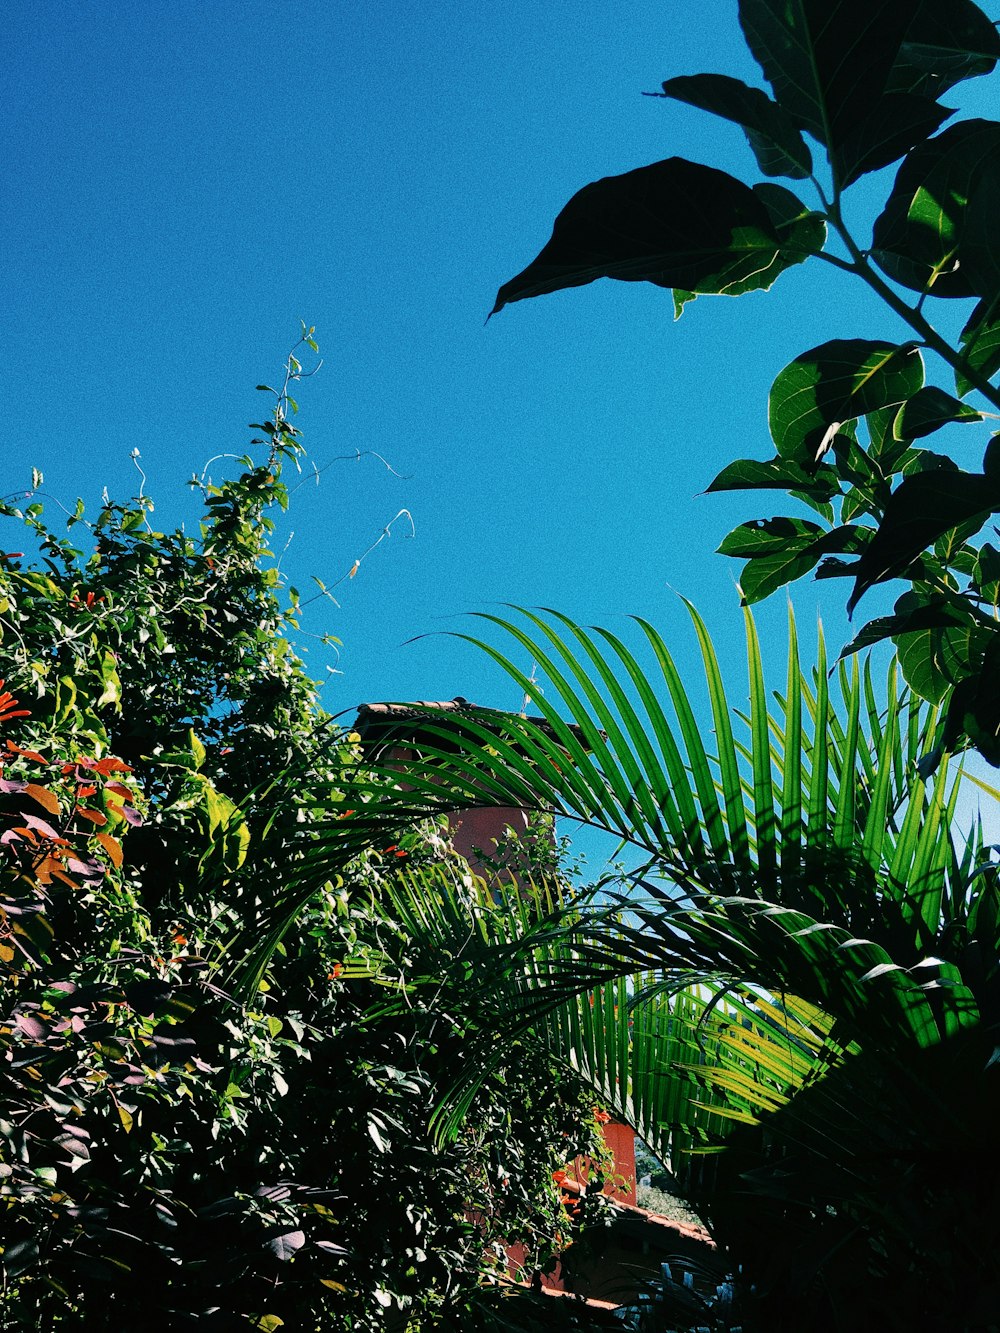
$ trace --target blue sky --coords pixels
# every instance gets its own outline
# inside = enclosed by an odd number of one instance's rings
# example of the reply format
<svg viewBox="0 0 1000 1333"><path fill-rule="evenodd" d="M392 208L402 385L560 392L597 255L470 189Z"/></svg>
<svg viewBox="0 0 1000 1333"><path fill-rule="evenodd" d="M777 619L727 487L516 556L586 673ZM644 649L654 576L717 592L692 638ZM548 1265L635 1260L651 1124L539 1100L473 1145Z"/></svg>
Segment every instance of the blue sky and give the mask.
<svg viewBox="0 0 1000 1333"><path fill-rule="evenodd" d="M6 122L0 149L10 200L0 219L8 300L0 335L8 412L8 489L28 484L32 464L45 471L46 493L67 503L136 489L130 451L139 448L161 527L196 517L186 480L217 453L242 453L263 400L252 386L273 380L302 318L316 327L325 366L298 393L305 441L317 466L355 450L380 452L405 481L371 458L335 464L295 493L281 567L306 596L312 574L334 583L402 508L413 516L415 540L402 520L341 591L341 609L315 601L305 629L344 640L339 663L307 638L314 675L336 664L325 700L333 712L371 698L466 697L513 708L520 698L473 653L431 633L465 626L460 615L508 601L555 606L581 619L620 626L626 612L642 613L677 638L682 661L694 651L675 592L695 600L719 641L737 695L743 654L734 562L712 553L731 526L768 511L758 500L698 495L728 459L770 455L765 398L772 378L797 352L833 337L903 335L899 324L837 274L802 267L784 275L770 294L697 300L675 325L667 292L610 281L514 306L485 325L497 287L534 257L564 201L586 182L676 153L758 179L740 130L678 104L640 96L671 75L717 70L760 81L739 39L734 1L610 4L592 0L390 3L120 3L92 0L84 6L26 2L5 16ZM819 607L838 646L846 632L841 583L796 588L798 620L808 626ZM779 680L785 609L781 594L760 611ZM989 113L988 83L961 98ZM873 595L858 616L879 614L887 600Z"/></svg>

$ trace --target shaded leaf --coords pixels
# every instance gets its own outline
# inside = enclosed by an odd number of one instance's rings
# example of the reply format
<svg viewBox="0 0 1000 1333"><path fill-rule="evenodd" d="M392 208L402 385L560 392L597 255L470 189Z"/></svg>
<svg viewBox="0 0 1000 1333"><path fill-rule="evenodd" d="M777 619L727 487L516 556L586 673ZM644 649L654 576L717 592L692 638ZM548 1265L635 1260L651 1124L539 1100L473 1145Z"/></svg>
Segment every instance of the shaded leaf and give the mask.
<svg viewBox="0 0 1000 1333"><path fill-rule="evenodd" d="M805 178L811 173L812 164L810 151L795 124L783 109L763 92L729 76L708 74L672 78L664 82L661 94L723 117L742 126L763 174Z"/></svg>
<svg viewBox="0 0 1000 1333"><path fill-rule="evenodd" d="M952 749L959 743L963 735L967 735L986 760L994 766L1000 766L1000 693L995 686L1000 670L1000 633L992 631L979 670L958 684L953 691L944 723L942 742L944 749Z"/></svg>
<svg viewBox="0 0 1000 1333"><path fill-rule="evenodd" d="M981 414L935 386L924 386L903 404L896 417L893 426L893 435L897 440L904 441L926 436L948 424L958 422L976 422L984 420Z"/></svg>
<svg viewBox="0 0 1000 1333"><path fill-rule="evenodd" d="M864 174L884 167L895 161L936 131L955 112L917 95L899 93L884 95L862 121L848 135L839 151L843 164L842 185L847 186Z"/></svg>
<svg viewBox="0 0 1000 1333"><path fill-rule="evenodd" d="M764 461L752 460L738 460L726 466L706 488L707 492L750 489L775 489L805 491L827 500L839 490L839 483L835 470L828 465L822 464L812 472L808 472L796 463L786 459L778 458Z"/></svg>
<svg viewBox="0 0 1000 1333"><path fill-rule="evenodd" d="M775 263L780 271L822 250L825 243L827 229L825 220L821 214L813 211L791 190L771 182L760 182L752 187L754 194L764 202L781 243L781 251Z"/></svg>
<svg viewBox="0 0 1000 1333"><path fill-rule="evenodd" d="M907 600L913 595L906 594L897 602L894 614L874 619L864 626L840 654L841 658L854 654L887 639L929 629L950 628L967 624L967 620L959 616L956 605L952 600L941 598L929 602L923 601L913 607Z"/></svg>
<svg viewBox="0 0 1000 1333"><path fill-rule="evenodd" d="M862 0L844 0L833 6L821 0L740 0L740 20L748 44L773 89L778 103L789 116L827 146L835 178L842 186L873 166L866 164L879 154L873 149L873 135L880 135L878 112L904 36L916 13L916 0L887 0L875 5ZM892 157L882 157L881 166Z"/></svg>
<svg viewBox="0 0 1000 1333"><path fill-rule="evenodd" d="M889 277L913 290L944 297L962 297L978 294L961 253L967 206L980 179L1000 152L1000 124L979 119L964 120L913 150L902 163L884 210L874 224L872 257Z"/></svg>
<svg viewBox="0 0 1000 1333"><path fill-rule="evenodd" d="M919 351L911 344L899 345L861 340L832 340L800 355L779 373L770 390L769 415L770 431L780 456L808 469L822 457L842 424L883 407L906 400L923 385L923 364Z"/></svg>
<svg viewBox="0 0 1000 1333"><path fill-rule="evenodd" d="M984 300L977 305L962 331L961 342L963 357L968 366L987 379L991 379L1000 369L1000 301L992 303ZM962 366L955 371L956 389L962 397L973 388Z"/></svg>
<svg viewBox="0 0 1000 1333"><path fill-rule="evenodd" d="M907 30L889 77L889 90L917 93L929 97L938 97L960 81L990 73L1000 55L1000 34L980 8L969 0L923 0Z"/></svg>
<svg viewBox="0 0 1000 1333"><path fill-rule="evenodd" d="M835 551L854 554L861 550L870 530L847 525L825 532L816 529L816 535L803 534L781 538L776 530L773 542L759 554L753 555L740 577L742 605L749 606L767 597L777 589L809 572L824 553ZM802 523L802 520L777 519L768 521L762 526L780 529L780 525ZM816 528L811 522L802 527Z"/></svg>
<svg viewBox="0 0 1000 1333"><path fill-rule="evenodd" d="M890 497L881 525L851 572L855 574L855 587L848 602L849 614L867 590L875 584L903 573L912 561L942 534L981 515L983 522L990 511L1000 507L1000 479L954 470L936 469L905 476Z"/></svg>
<svg viewBox="0 0 1000 1333"><path fill-rule="evenodd" d="M269 1239L266 1243L269 1250L281 1261L289 1261L295 1254L305 1243L305 1235L303 1231L297 1229L282 1233Z"/></svg>
<svg viewBox="0 0 1000 1333"><path fill-rule="evenodd" d="M499 289L493 315L511 302L610 277L625 281L644 281L689 292L723 293L735 286L750 283L775 262L780 242L766 207L749 188L728 174L676 157L592 183L574 195L556 219L552 237L531 265Z"/></svg>
<svg viewBox="0 0 1000 1333"><path fill-rule="evenodd" d="M967 207L959 250L960 263L976 294L982 297L992 305L1000 301L1000 247L997 242L997 221L1000 216L1000 144L998 142L988 163L984 163L975 180Z"/></svg>
<svg viewBox="0 0 1000 1333"><path fill-rule="evenodd" d="M894 639L901 671L906 682L917 695L931 703L940 703L956 683L967 675L982 646L983 631L967 624L947 626L929 626Z"/></svg>

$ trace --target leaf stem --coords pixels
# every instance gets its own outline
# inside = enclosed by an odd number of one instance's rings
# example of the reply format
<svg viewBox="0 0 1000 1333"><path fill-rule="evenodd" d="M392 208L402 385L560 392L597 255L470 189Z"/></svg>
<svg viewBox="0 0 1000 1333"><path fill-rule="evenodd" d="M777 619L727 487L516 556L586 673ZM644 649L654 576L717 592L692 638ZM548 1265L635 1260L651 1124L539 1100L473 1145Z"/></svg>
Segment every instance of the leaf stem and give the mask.
<svg viewBox="0 0 1000 1333"><path fill-rule="evenodd" d="M992 405L1000 409L1000 389L974 369L942 336L924 316L919 307L911 307L880 277L856 243L843 220L838 201L834 200L827 206L827 219L845 244L853 262L848 263L826 253L821 256L831 263L862 278L875 293L920 336L923 344L935 352L954 369L961 368L967 381L983 395Z"/></svg>

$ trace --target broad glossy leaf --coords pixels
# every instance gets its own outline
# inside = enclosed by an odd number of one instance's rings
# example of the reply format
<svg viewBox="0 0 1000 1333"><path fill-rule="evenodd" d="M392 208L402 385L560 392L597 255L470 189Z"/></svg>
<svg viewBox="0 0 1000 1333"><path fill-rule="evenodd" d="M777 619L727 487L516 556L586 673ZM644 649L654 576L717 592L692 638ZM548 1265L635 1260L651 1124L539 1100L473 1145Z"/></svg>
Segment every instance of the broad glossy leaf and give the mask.
<svg viewBox="0 0 1000 1333"><path fill-rule="evenodd" d="M992 303L984 300L977 305L961 333L961 344L964 358L968 366L987 379L991 379L1000 369L1000 301ZM957 392L962 396L970 392L973 387L964 371L960 367L955 374Z"/></svg>
<svg viewBox="0 0 1000 1333"><path fill-rule="evenodd" d="M781 243L781 252L774 263L779 266L774 275L786 268L822 250L825 243L827 230L825 220L821 214L813 211L793 192L785 187L771 182L760 182L752 187L754 194L764 203Z"/></svg>
<svg viewBox="0 0 1000 1333"><path fill-rule="evenodd" d="M843 185L872 166L865 163L873 156L872 137L884 133L878 114L892 68L899 56L901 43L916 15L918 0L844 0L832 5L826 0L740 0L740 20L749 46L775 92L776 99L789 116L827 146L836 179ZM903 123L898 111L889 115L888 121Z"/></svg>
<svg viewBox="0 0 1000 1333"><path fill-rule="evenodd" d="M779 374L771 388L769 403L770 430L780 456L808 469L813 467L830 445L840 425L880 408L906 400L923 385L923 362L915 346L858 340L833 340L802 354Z"/></svg>
<svg viewBox="0 0 1000 1333"><path fill-rule="evenodd" d="M914 94L892 93L884 96L847 136L839 150L841 164L841 184L846 187L865 174L889 165L934 133L954 111Z"/></svg>
<svg viewBox="0 0 1000 1333"><path fill-rule="evenodd" d="M724 172L675 157L592 183L575 194L556 219L552 237L531 265L499 289L493 315L511 302L585 284L602 277L648 282L693 293L720 293L767 284L768 279L757 280L774 264L781 243L767 208L749 187Z"/></svg>
<svg viewBox="0 0 1000 1333"><path fill-rule="evenodd" d="M844 525L829 531L821 531L813 524L800 520L776 519L762 522L761 529L770 529L769 540L756 554L747 547L746 554L751 556L739 579L743 605L748 606L764 599L779 588L807 574L822 556L832 551L856 554L862 549L870 530ZM781 530L800 523L804 529L816 529L812 535L807 530L797 535L780 536ZM720 553L735 554L734 550L725 552L720 546Z"/></svg>
<svg viewBox="0 0 1000 1333"><path fill-rule="evenodd" d="M806 520L782 517L743 523L727 535L718 549L718 553L733 557L751 559L763 555L776 553L792 545L810 543L824 534L824 530L814 523Z"/></svg>
<svg viewBox="0 0 1000 1333"><path fill-rule="evenodd" d="M1000 242L998 238L998 220L1000 216L1000 142L976 178L967 207L959 250L960 263L975 293L992 305L1000 301ZM1000 136L1000 124L997 129Z"/></svg>
<svg viewBox="0 0 1000 1333"><path fill-rule="evenodd" d="M959 618L954 603L944 598L938 598L931 602L921 601L914 606L911 600L913 594L906 594L897 603L892 615L877 618L867 623L842 651L840 657L846 657L891 638L930 629L952 628L969 623L967 618Z"/></svg>
<svg viewBox="0 0 1000 1333"><path fill-rule="evenodd" d="M989 637L979 669L956 686L953 692L945 722L943 741L945 748L953 748L963 734L968 736L985 759L995 767L1000 765L1000 693L995 686L1000 672L1000 633L993 631Z"/></svg>
<svg viewBox="0 0 1000 1333"><path fill-rule="evenodd" d="M926 436L948 424L962 422L976 422L984 420L981 414L935 386L925 386L904 403L897 414L892 430L896 440L905 441Z"/></svg>
<svg viewBox="0 0 1000 1333"><path fill-rule="evenodd" d="M984 523L988 513L1000 507L1000 480L980 474L938 469L905 476L891 496L878 531L852 569L855 576L855 587L848 603L849 614L867 590L877 583L902 574L914 559L944 533L981 515Z"/></svg>
<svg viewBox="0 0 1000 1333"><path fill-rule="evenodd" d="M766 598L779 588L785 586L809 573L818 561L819 553L812 543L794 543L781 550L775 551L750 560L744 568L738 580L742 606L748 607Z"/></svg>
<svg viewBox="0 0 1000 1333"><path fill-rule="evenodd" d="M1000 37L994 25L972 0L923 0L907 30L889 78L889 90L916 93L935 99L960 81L990 73L1000 55Z"/></svg>
<svg viewBox="0 0 1000 1333"><path fill-rule="evenodd" d="M967 625L931 626L893 638L902 674L907 683L916 694L931 703L941 703L952 687L968 675L982 645L982 629Z"/></svg>
<svg viewBox="0 0 1000 1333"><path fill-rule="evenodd" d="M978 184L1000 155L1000 124L979 119L960 122L913 150L902 163L886 206L874 225L872 257L890 278L913 290L945 297L962 297L979 294L961 252L967 206Z"/></svg>
<svg viewBox="0 0 1000 1333"><path fill-rule="evenodd" d="M735 461L724 468L706 489L710 492L751 489L776 489L808 492L827 500L839 490L839 482L835 469L824 463L810 473L790 460L777 458L763 461L749 459Z"/></svg>
<svg viewBox="0 0 1000 1333"><path fill-rule="evenodd" d="M787 176L799 179L808 177L812 168L810 151L795 124L784 110L761 90L751 87L740 80L724 75L702 74L672 78L662 83L663 95L718 115L742 126L762 172L767 175Z"/></svg>

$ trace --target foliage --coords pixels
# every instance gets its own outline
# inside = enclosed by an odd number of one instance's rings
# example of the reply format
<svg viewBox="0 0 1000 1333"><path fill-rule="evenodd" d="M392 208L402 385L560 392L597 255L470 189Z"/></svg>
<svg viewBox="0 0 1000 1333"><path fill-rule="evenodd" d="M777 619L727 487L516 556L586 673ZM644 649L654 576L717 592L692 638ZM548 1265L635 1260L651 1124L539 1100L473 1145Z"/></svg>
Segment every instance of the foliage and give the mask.
<svg viewBox="0 0 1000 1333"><path fill-rule="evenodd" d="M320 793L338 787L360 757L355 738L334 728L289 638L297 630L297 593L283 589L268 543L275 516L288 502L282 470L302 457L290 388L304 373L293 351L271 410L233 481L194 480L205 511L198 536L154 530L152 500L106 501L93 521L78 503L61 534L52 528L35 493L2 506L37 557L8 551L0 564L0 618L8 691L0 701L0 959L5 975L0 1031L0 1237L4 1274L0 1321L7 1327L169 1327L422 1328L474 1318L483 1280L498 1281L505 1238L524 1240L531 1260L545 1263L566 1220L551 1171L594 1141L593 1103L543 1055L520 1050L485 1083L463 1133L448 1147L433 1142L426 1125L443 1062L454 1060L462 1035L423 993L403 1015L381 1015L382 988L343 971L344 956L372 947L409 965L422 956L380 902L380 884L398 856L369 851L317 888L297 934L274 953L261 984L237 995L228 984L228 945L238 927L259 931L261 914L306 854ZM399 853L415 863L436 859L422 831L411 831ZM300 775L291 786L274 780L291 766Z"/></svg>
<svg viewBox="0 0 1000 1333"><path fill-rule="evenodd" d="M600 1101L632 1124L684 1182L740 1277L744 1327L839 1329L876 1317L884 1328L976 1328L1000 1291L1000 1273L983 1258L997 1252L996 1189L1000 1176L992 1129L1000 1101L995 1053L1000 975L1000 867L978 830L965 842L953 830L958 783L943 760L933 783L918 779L917 758L935 739L939 716L897 688L894 665L880 697L868 666L840 663L836 700L822 654L815 673L803 672L792 632L787 682L770 711L753 621L747 615L750 712L735 724L708 633L694 612L717 748L706 749L693 702L660 635L640 621L649 663L607 630L589 631L553 615L496 622L537 666L542 685L528 681L502 650L482 645L527 692L545 725L512 715L426 716L404 789L368 786L368 826L452 804L536 805L613 832L639 850L645 862L591 902L544 914L515 940L481 935L462 975L440 977L479 1032L438 1123L454 1133L497 1044L497 1034L547 1030L547 1045L586 1076ZM420 896L413 928L438 941L454 928ZM310 874L338 850L320 831Z"/></svg>
<svg viewBox="0 0 1000 1333"><path fill-rule="evenodd" d="M607 277L672 287L676 316L701 293L735 295L768 288L793 264L822 261L866 283L909 328L904 343L848 336L804 351L776 377L770 393L769 421L776 457L730 461L709 490L785 489L820 518L781 517L744 523L727 537L720 550L746 562L740 585L747 605L817 568L817 577L851 578L850 611L876 585L899 578L911 584L890 614L868 622L845 652L891 638L909 685L928 701L945 704L945 722L933 757L970 739L991 764L1000 764L999 626L1000 552L976 538L1000 504L997 441L987 442L980 472L962 470L950 454L931 451L923 442L947 425L974 425L1000 410L1000 267L994 224L1000 200L1000 123L972 118L941 127L954 113L938 100L963 80L991 73L1000 54L1000 34L972 0L893 0L873 6L857 0L739 0L742 33L774 96L722 74L668 78L658 96L680 100L741 125L763 175L812 182L817 207L770 180L749 186L720 170L675 157L585 186L556 218L552 238L526 269L501 287L494 307ZM870 173L903 159L866 246L844 220L844 194ZM954 343L932 323L931 314L955 298L975 303ZM925 381L925 351L952 373L954 391ZM975 390L993 411L986 413L963 400ZM820 169L808 136L826 160Z"/></svg>

